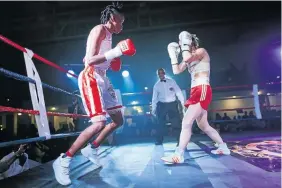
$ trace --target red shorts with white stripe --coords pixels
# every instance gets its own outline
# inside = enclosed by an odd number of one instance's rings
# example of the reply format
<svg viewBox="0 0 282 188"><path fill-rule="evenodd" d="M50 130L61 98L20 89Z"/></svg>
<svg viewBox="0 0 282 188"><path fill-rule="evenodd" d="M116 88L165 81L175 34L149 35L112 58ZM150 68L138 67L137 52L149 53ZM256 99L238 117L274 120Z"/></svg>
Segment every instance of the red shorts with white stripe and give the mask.
<svg viewBox="0 0 282 188"><path fill-rule="evenodd" d="M123 107L119 103L116 94L110 81L107 77L101 74L92 66L87 66L79 75L78 84L82 100L86 113L90 117L92 122L105 121L106 119L106 112L110 113L115 110L119 110Z"/></svg>
<svg viewBox="0 0 282 188"><path fill-rule="evenodd" d="M187 109L190 105L196 104L200 102L201 107L206 110L208 110L208 107L211 102L212 98L212 90L210 85L200 85L193 87L190 92L190 97L186 102L184 105Z"/></svg>

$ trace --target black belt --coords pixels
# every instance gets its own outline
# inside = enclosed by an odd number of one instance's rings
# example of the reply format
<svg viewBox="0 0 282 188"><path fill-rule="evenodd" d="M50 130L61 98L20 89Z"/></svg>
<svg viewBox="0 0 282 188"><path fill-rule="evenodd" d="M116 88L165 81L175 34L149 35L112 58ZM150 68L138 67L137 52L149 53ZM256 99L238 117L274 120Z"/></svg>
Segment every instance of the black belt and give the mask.
<svg viewBox="0 0 282 188"><path fill-rule="evenodd" d="M170 102L157 102L161 104L166 104L173 103L177 102L177 100Z"/></svg>

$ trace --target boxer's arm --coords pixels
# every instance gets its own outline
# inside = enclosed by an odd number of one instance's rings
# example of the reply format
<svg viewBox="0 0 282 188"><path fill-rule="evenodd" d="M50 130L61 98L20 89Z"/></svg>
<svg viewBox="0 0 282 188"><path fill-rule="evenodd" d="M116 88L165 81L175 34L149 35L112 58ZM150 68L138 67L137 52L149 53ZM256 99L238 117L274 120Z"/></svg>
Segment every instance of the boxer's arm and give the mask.
<svg viewBox="0 0 282 188"><path fill-rule="evenodd" d="M183 62L179 64L172 64L173 73L175 74L179 74L183 72L186 68L187 66L185 62Z"/></svg>
<svg viewBox="0 0 282 188"><path fill-rule="evenodd" d="M102 41L105 37L106 36L106 32L103 26L101 25L97 25L99 26L94 27L90 34L88 38L87 45L89 45L88 49L86 54L85 63L89 65L99 64L105 62L106 60L104 54L98 54L100 49L100 46Z"/></svg>
<svg viewBox="0 0 282 188"><path fill-rule="evenodd" d="M201 60L202 60L206 53L207 53L205 49L204 48L200 48L198 49L197 49L195 53L192 53L188 52L189 56L188 54L187 57L186 57L182 60L186 63L190 63L194 61Z"/></svg>

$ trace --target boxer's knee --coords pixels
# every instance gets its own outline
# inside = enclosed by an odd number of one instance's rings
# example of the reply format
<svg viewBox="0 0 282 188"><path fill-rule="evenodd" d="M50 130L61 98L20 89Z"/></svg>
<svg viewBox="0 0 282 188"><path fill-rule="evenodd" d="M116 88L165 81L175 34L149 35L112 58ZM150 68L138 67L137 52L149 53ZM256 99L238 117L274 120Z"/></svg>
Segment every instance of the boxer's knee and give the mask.
<svg viewBox="0 0 282 188"><path fill-rule="evenodd" d="M105 121L99 121L101 122L96 122L91 125L87 130L88 133L93 134L97 132L98 131L102 130L103 129L105 125Z"/></svg>
<svg viewBox="0 0 282 188"><path fill-rule="evenodd" d="M119 111L114 111L114 113L110 113L110 115L114 125L112 126L118 127L123 125L124 123L124 119L123 114L121 110L117 110Z"/></svg>
<svg viewBox="0 0 282 188"><path fill-rule="evenodd" d="M198 124L198 126L204 133L209 134L207 133L212 132L216 130L210 126L208 122L204 123L202 123Z"/></svg>
<svg viewBox="0 0 282 188"><path fill-rule="evenodd" d="M210 131L210 125L203 123L198 123L198 127L204 132L208 131L209 129Z"/></svg>
<svg viewBox="0 0 282 188"><path fill-rule="evenodd" d="M191 129L192 126L194 121L193 118L186 118L182 120L182 130L187 129Z"/></svg>
<svg viewBox="0 0 282 188"><path fill-rule="evenodd" d="M117 128L123 125L124 123L124 118L122 117L118 118L117 117L114 121L113 119L113 123L112 123L115 129L116 128Z"/></svg>

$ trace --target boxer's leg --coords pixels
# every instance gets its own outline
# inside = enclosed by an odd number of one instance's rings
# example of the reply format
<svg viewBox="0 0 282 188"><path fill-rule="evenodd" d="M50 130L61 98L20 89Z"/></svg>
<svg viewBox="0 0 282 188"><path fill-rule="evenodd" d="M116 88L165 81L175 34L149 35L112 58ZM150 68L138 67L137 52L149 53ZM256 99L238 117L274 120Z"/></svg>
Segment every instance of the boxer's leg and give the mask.
<svg viewBox="0 0 282 188"><path fill-rule="evenodd" d="M103 128L94 141L81 150L81 153L97 166L101 166L98 157L98 149L101 143L115 130L120 126L123 125L123 116L121 110L122 106L118 104L118 101L112 86L109 80L105 77L101 78L105 81L102 82L104 83L103 87L104 89L102 93L103 93L103 99L105 107L112 120L112 122L103 127Z"/></svg>
<svg viewBox="0 0 282 188"><path fill-rule="evenodd" d="M104 102L102 98L103 94L102 87L100 83L99 85L97 79L100 79L99 75L94 72L94 68L87 68L84 72L79 78L79 87L83 103L85 107L87 114L91 117L92 125L85 129L79 136L73 144L66 154L67 156L71 157L93 136L104 128L106 120L106 113L104 109Z"/></svg>
<svg viewBox="0 0 282 188"><path fill-rule="evenodd" d="M53 167L55 174L55 176L58 182L63 185L68 185L72 182L69 177L69 167L72 157L90 138L101 130L105 125L106 118L106 114L104 111L104 106L102 98L101 99L102 94L96 79L94 76L94 68L88 67L80 73L78 80L79 86L84 107L88 115L91 117L92 125L85 129L78 137L70 148L65 154L61 154L53 163Z"/></svg>
<svg viewBox="0 0 282 188"><path fill-rule="evenodd" d="M193 123L197 117L199 117L203 111L202 106L201 108L200 103L195 104L191 105L190 105L185 113L184 117L182 121L182 130L181 130L179 143L178 150L171 156L160 158L166 162L171 163L183 163L184 161L184 152L190 140L192 132L192 127Z"/></svg>
<svg viewBox="0 0 282 188"><path fill-rule="evenodd" d="M218 147L218 149L210 151L214 154L222 154L229 155L230 153L230 151L227 146L226 143L224 143L221 137L217 131L212 127L209 124L207 118L207 114L208 114L206 110L203 110L203 112L196 120L198 125L200 129L208 135L213 141L217 143Z"/></svg>
<svg viewBox="0 0 282 188"><path fill-rule="evenodd" d="M107 77L104 77L105 88L106 88L104 92L103 90L103 98L107 111L110 116L112 120L112 122L106 125L103 129L99 134L97 138L92 142L93 147L95 148L99 147L100 144L115 130L119 127L123 125L124 120L123 118L122 107L119 103L113 87L110 81Z"/></svg>
<svg viewBox="0 0 282 188"><path fill-rule="evenodd" d="M106 125L103 129L99 134L92 144L93 144L94 148L100 147L98 146L114 131L119 127L122 126L124 121L122 113L120 107L118 106L116 110L111 110L108 112L112 120L112 122Z"/></svg>
<svg viewBox="0 0 282 188"><path fill-rule="evenodd" d="M215 142L219 144L223 144L224 143L218 132L213 128L209 125L207 118L207 114L208 114L206 110L203 110L203 112L196 120L199 128L205 133Z"/></svg>

